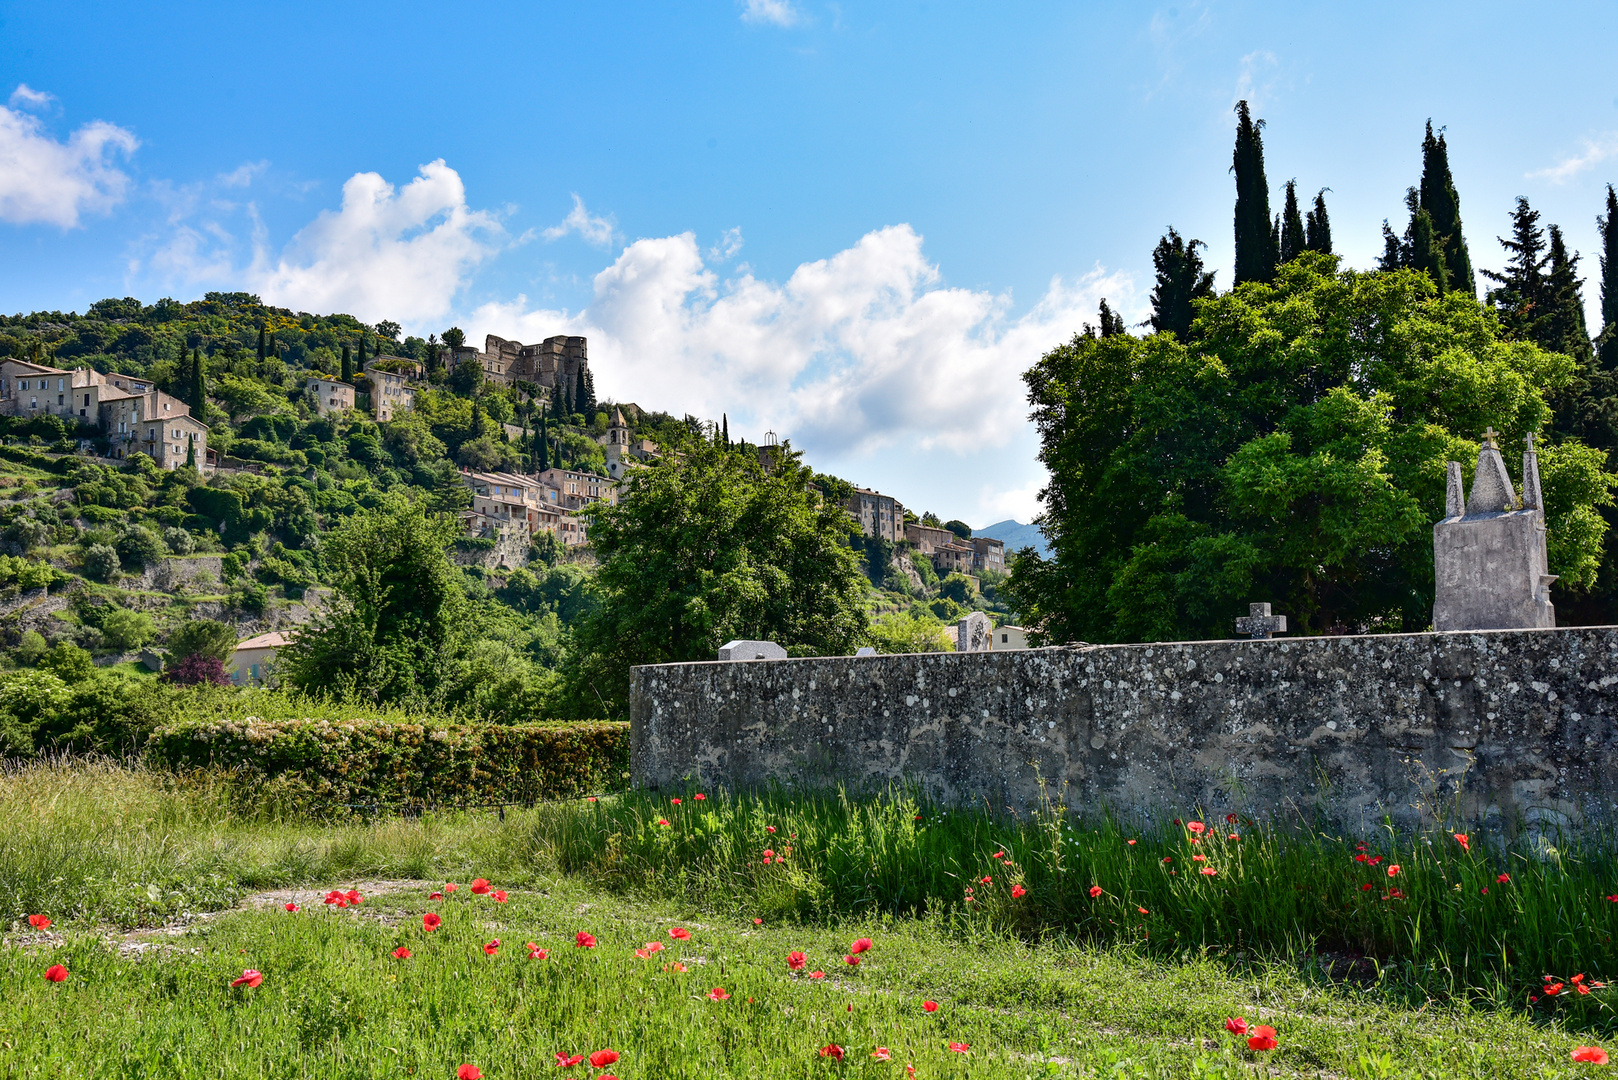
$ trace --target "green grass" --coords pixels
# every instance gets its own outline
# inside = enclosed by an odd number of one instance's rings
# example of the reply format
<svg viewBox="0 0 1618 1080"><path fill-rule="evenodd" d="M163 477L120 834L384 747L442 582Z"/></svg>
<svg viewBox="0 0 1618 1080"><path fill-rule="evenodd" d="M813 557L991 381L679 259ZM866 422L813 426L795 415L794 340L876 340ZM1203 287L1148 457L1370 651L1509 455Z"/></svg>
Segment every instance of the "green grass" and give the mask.
<svg viewBox="0 0 1618 1080"><path fill-rule="evenodd" d="M924 1076L1157 1075L1574 1076L1568 1050L1614 1030L1606 991L1526 1004L1541 975L1611 977L1611 860L1595 848L1538 858L1435 837L1383 836L1357 864L1354 843L1315 832L1236 825L1240 840L1191 839L1182 827L1140 835L1056 815L1020 821L928 808L902 798L758 797L631 795L523 810L320 824L238 807L233 783L82 762L24 766L0 777L0 924L11 928L0 962L0 1076L448 1076L465 1060L494 1077L547 1074L555 1051L624 1050L619 1077L900 1075L907 1060ZM233 911L131 956L119 931L231 907L255 891L382 880L468 881L479 874L512 891L506 906L461 892L429 906L423 886L373 898L355 911ZM1221 1030L1229 1014L1276 1026L1282 1043L1273 1055L1252 1055ZM677 923L695 926L696 938L645 963L632 951ZM832 977L820 983L789 975L784 960L796 948ZM49 914L63 943L29 937L24 915ZM877 942L856 973L841 960L856 936ZM248 966L267 973L258 990L228 989L229 979ZM1219 875L1169 874L1205 852ZM418 919L430 907L446 917L441 931L424 935ZM837 1068L814 1052L830 1041L850 1050ZM39 976L59 959L73 974L59 986ZM551 949L551 961L529 961L523 940ZM578 929L601 938L595 951L571 946ZM1390 858L1405 898L1386 898ZM891 1048L898 1065L868 1059L877 1044ZM386 954L402 942L417 954L402 964ZM723 1004L702 997L716 985L733 995ZM949 1052L948 1040L971 1043L970 1058ZM491 959L479 947L496 936L504 945ZM933 1016L919 1010L924 997L944 1004ZM690 971L663 970L672 952ZM787 859L764 865L764 847Z"/></svg>

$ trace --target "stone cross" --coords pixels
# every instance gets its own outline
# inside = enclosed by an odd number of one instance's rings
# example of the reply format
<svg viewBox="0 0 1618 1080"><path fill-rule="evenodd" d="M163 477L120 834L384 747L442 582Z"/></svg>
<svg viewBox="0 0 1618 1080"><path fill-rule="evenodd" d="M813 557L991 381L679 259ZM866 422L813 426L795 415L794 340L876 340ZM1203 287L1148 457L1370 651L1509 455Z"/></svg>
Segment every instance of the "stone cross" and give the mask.
<svg viewBox="0 0 1618 1080"><path fill-rule="evenodd" d="M1491 424L1486 430L1483 437L1485 446L1492 447L1496 446L1495 440L1500 433L1495 432Z"/></svg>
<svg viewBox="0 0 1618 1080"><path fill-rule="evenodd" d="M981 612L974 611L969 613L958 621L956 652L987 652L992 650L992 639L993 625L988 616Z"/></svg>
<svg viewBox="0 0 1618 1080"><path fill-rule="evenodd" d="M1270 603L1253 603L1249 605L1250 613L1248 617L1235 619L1237 633L1249 636L1254 639L1269 639L1272 633L1285 633L1287 629L1287 620L1285 616L1272 616Z"/></svg>
<svg viewBox="0 0 1618 1080"><path fill-rule="evenodd" d="M788 655L784 648L771 641L733 640L720 647L717 658L721 661L770 660L787 659Z"/></svg>

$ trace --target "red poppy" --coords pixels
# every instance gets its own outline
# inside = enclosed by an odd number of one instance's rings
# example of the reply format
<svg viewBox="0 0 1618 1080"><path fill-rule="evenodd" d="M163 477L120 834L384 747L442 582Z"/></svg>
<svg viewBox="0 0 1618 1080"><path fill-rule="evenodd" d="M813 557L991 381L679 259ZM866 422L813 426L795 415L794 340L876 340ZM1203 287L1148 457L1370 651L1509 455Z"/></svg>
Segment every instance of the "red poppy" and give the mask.
<svg viewBox="0 0 1618 1080"><path fill-rule="evenodd" d="M1248 1030L1248 1025L1244 1018L1240 1017L1227 1018L1224 1025L1227 1032L1239 1036L1247 1034Z"/></svg>
<svg viewBox="0 0 1618 1080"><path fill-rule="evenodd" d="M1373 884L1369 883L1364 883L1360 886L1362 891L1369 891L1374 888Z"/></svg>
<svg viewBox="0 0 1618 1080"><path fill-rule="evenodd" d="M476 878L470 887L474 895L487 895L491 890L491 886L488 880L481 878Z"/></svg>
<svg viewBox="0 0 1618 1080"><path fill-rule="evenodd" d="M1138 842L1134 839L1129 839L1126 843L1130 846L1135 846Z"/></svg>
<svg viewBox="0 0 1618 1080"><path fill-rule="evenodd" d="M1576 985L1585 981L1585 976L1581 973L1574 975L1569 981Z"/></svg>
<svg viewBox="0 0 1618 1080"><path fill-rule="evenodd" d="M680 927L674 927L669 930L668 934L670 938L678 940L688 940L691 936L690 930Z"/></svg>
<svg viewBox="0 0 1618 1080"><path fill-rule="evenodd" d="M583 931L580 931L575 934L576 947L581 948L592 948L596 946L597 940L595 936Z"/></svg>
<svg viewBox="0 0 1618 1080"><path fill-rule="evenodd" d="M1193 821L1186 823L1186 829L1192 833L1200 836L1205 830L1206 826L1201 821Z"/></svg>
<svg viewBox="0 0 1618 1080"><path fill-rule="evenodd" d="M49 966L44 973L44 978L48 981L55 983L59 983L65 981L68 977L68 970L62 965L57 964Z"/></svg>
<svg viewBox="0 0 1618 1080"><path fill-rule="evenodd" d="M1398 876L1401 870L1401 866L1398 864L1393 864L1387 867L1387 874L1390 878Z"/></svg>
<svg viewBox="0 0 1618 1080"><path fill-rule="evenodd" d="M285 910L290 913L295 913L300 910L297 904L293 902L289 902L284 905Z"/></svg>
<svg viewBox="0 0 1618 1080"><path fill-rule="evenodd" d="M940 1006L934 1001L928 1000L923 1002L923 1007L926 1012L931 1013L936 1012Z"/></svg>
<svg viewBox="0 0 1618 1080"><path fill-rule="evenodd" d="M980 879L980 883L985 885L992 884L992 877L988 876L984 876L984 877Z"/></svg>
<svg viewBox="0 0 1618 1080"><path fill-rule="evenodd" d="M347 906L347 901L345 896L341 891L335 890L331 890L326 895L323 902L328 905L333 905L340 908Z"/></svg>
<svg viewBox="0 0 1618 1080"><path fill-rule="evenodd" d="M231 988L245 986L251 988L256 988L263 982L263 974L255 969L245 969L240 977L230 983Z"/></svg>
<svg viewBox="0 0 1618 1080"><path fill-rule="evenodd" d="M821 1048L819 1052L820 1056L832 1058L840 1062L844 1059L844 1052L843 1048L836 1044L830 1044Z"/></svg>
<svg viewBox="0 0 1618 1080"><path fill-rule="evenodd" d="M493 939L482 947L485 954L491 956L496 955L500 946L499 939Z"/></svg>
<svg viewBox="0 0 1618 1080"><path fill-rule="evenodd" d="M755 926L761 926L763 921L762 918L756 918L753 920Z"/></svg>
<svg viewBox="0 0 1618 1080"><path fill-rule="evenodd" d="M872 941L868 938L862 938L855 941L851 946L850 953L859 954L869 951L872 947Z"/></svg>
<svg viewBox="0 0 1618 1080"><path fill-rule="evenodd" d="M771 849L767 848L763 852L763 859L765 864L769 864L773 860L775 852Z"/></svg>
<svg viewBox="0 0 1618 1080"><path fill-rule="evenodd" d="M775 826L771 825L766 827L766 831L771 834L773 834L777 831Z"/></svg>
<svg viewBox="0 0 1618 1080"><path fill-rule="evenodd" d="M589 1061L592 1067L599 1068L615 1063L619 1058L619 1053L611 1049L603 1049L590 1054Z"/></svg>
<svg viewBox="0 0 1618 1080"><path fill-rule="evenodd" d="M1233 841L1239 841L1240 837L1238 834L1232 833L1228 835L1228 840Z"/></svg>
<svg viewBox="0 0 1618 1080"><path fill-rule="evenodd" d="M530 944L528 951L528 955L530 959L541 960L548 958L548 950L538 948Z"/></svg>
<svg viewBox="0 0 1618 1080"><path fill-rule="evenodd" d="M817 970L809 973L809 978L817 980L825 979L825 972Z"/></svg>
<svg viewBox="0 0 1618 1080"><path fill-rule="evenodd" d="M997 859L1002 859L1006 857L1006 853L1002 850L993 853L992 858Z"/></svg>
<svg viewBox="0 0 1618 1080"><path fill-rule="evenodd" d="M1208 876L1215 876L1218 872L1214 867L1202 867L1199 872L1203 875Z"/></svg>
<svg viewBox="0 0 1618 1080"><path fill-rule="evenodd" d="M1560 981L1544 986L1544 994L1547 996L1555 996L1561 993L1564 988L1564 984Z"/></svg>
<svg viewBox="0 0 1618 1080"><path fill-rule="evenodd" d="M1502 873L1497 876L1497 883L1502 884L1509 883L1511 879L1509 874L1505 873Z"/></svg>
<svg viewBox="0 0 1618 1080"><path fill-rule="evenodd" d="M665 950L665 946L660 942L647 942L645 948L648 953L654 953Z"/></svg>
<svg viewBox="0 0 1618 1080"><path fill-rule="evenodd" d="M888 1061L891 1057L891 1053L887 1048L881 1047L877 1047L871 1054L872 1058L879 1061Z"/></svg>
<svg viewBox="0 0 1618 1080"><path fill-rule="evenodd" d="M1237 815L1234 813L1230 813L1226 815L1226 820L1228 824L1235 824L1238 819Z"/></svg>
<svg viewBox="0 0 1618 1080"><path fill-rule="evenodd" d="M970 1053L970 1048L969 1044L960 1042L950 1042L948 1045L949 1050L959 1053Z"/></svg>
<svg viewBox="0 0 1618 1080"><path fill-rule="evenodd" d="M51 920L46 916L41 914L32 914L28 916L28 922L33 929L40 930L45 930L52 924Z"/></svg>
<svg viewBox="0 0 1618 1080"><path fill-rule="evenodd" d="M1276 1031L1268 1025L1259 1025L1252 1029L1248 1042L1249 1049L1255 1051L1267 1051L1275 1049L1277 1045Z"/></svg>
<svg viewBox="0 0 1618 1080"><path fill-rule="evenodd" d="M681 799L677 797L670 799L671 805L681 805Z"/></svg>
<svg viewBox="0 0 1618 1080"><path fill-rule="evenodd" d="M712 1001L721 1002L729 999L731 995L723 987L715 987L706 995L708 999Z"/></svg>
<svg viewBox="0 0 1618 1080"><path fill-rule="evenodd" d="M806 958L804 953L800 951L793 951L788 954L787 963L789 970L796 971L802 970L806 965Z"/></svg>
<svg viewBox="0 0 1618 1080"><path fill-rule="evenodd" d="M1192 856L1192 861L1206 862L1206 856L1201 854L1197 854Z"/></svg>
<svg viewBox="0 0 1618 1080"><path fill-rule="evenodd" d="M665 965L665 969L677 973L683 973L687 971L687 966L682 963L676 962Z"/></svg>
<svg viewBox="0 0 1618 1080"><path fill-rule="evenodd" d="M1453 837L1462 848L1464 850L1469 851L1469 838L1468 834L1460 833L1453 833Z"/></svg>
<svg viewBox="0 0 1618 1080"><path fill-rule="evenodd" d="M1143 907L1138 906L1137 909L1140 914L1144 915L1148 915L1151 913Z"/></svg>
<svg viewBox="0 0 1618 1080"><path fill-rule="evenodd" d="M585 1060L585 1056L581 1054L570 1056L563 1052L557 1052L555 1055L557 1066L565 1068L576 1066Z"/></svg>
<svg viewBox="0 0 1618 1080"><path fill-rule="evenodd" d="M401 945L392 951L392 956L397 959L408 959L413 955L407 947Z"/></svg>
<svg viewBox="0 0 1618 1080"><path fill-rule="evenodd" d="M498 903L506 903L508 898L506 891L502 890L494 890L491 895L493 900Z"/></svg>
<svg viewBox="0 0 1618 1080"><path fill-rule="evenodd" d="M850 966L857 967L860 962L860 957L853 955L845 955L845 962Z"/></svg>
<svg viewBox="0 0 1618 1080"><path fill-rule="evenodd" d="M1366 863L1369 857L1362 852L1358 854L1354 857L1356 862L1362 863Z"/></svg>
<svg viewBox="0 0 1618 1080"><path fill-rule="evenodd" d="M636 958L643 959L649 958L652 954L644 949L636 949L633 954Z"/></svg>
<svg viewBox="0 0 1618 1080"><path fill-rule="evenodd" d="M693 796L696 801L704 801L706 797L704 793L698 793Z"/></svg>
<svg viewBox="0 0 1618 1080"><path fill-rule="evenodd" d="M461 1064L456 1072L457 1080L482 1080L483 1075L478 1067L472 1064Z"/></svg>
<svg viewBox="0 0 1618 1080"><path fill-rule="evenodd" d="M423 929L428 932L435 931L442 923L442 919L435 913L430 912L423 915Z"/></svg>
<svg viewBox="0 0 1618 1080"><path fill-rule="evenodd" d="M434 900L439 900L443 899L443 892L435 891L429 894L429 899Z"/></svg>
<svg viewBox="0 0 1618 1080"><path fill-rule="evenodd" d="M1027 890L1020 884L1014 884L1011 890L1011 895L1015 898L1019 898L1026 894Z"/></svg>
<svg viewBox="0 0 1618 1080"><path fill-rule="evenodd" d="M665 819L658 819L657 824L665 827L669 826L669 822Z"/></svg>
<svg viewBox="0 0 1618 1080"><path fill-rule="evenodd" d="M1172 856L1166 856L1162 858L1162 862L1166 864L1172 862Z"/></svg>
<svg viewBox="0 0 1618 1080"><path fill-rule="evenodd" d="M1608 1053L1598 1046L1579 1046L1572 1051L1571 1060L1575 1062L1588 1062L1603 1065L1608 1064L1610 1059Z"/></svg>
<svg viewBox="0 0 1618 1080"><path fill-rule="evenodd" d="M1375 856L1377 857L1372 857L1369 861L1371 865L1375 865L1380 864L1383 860L1383 856Z"/></svg>
<svg viewBox="0 0 1618 1080"><path fill-rule="evenodd" d="M1089 894L1092 899L1100 897L1104 890L1098 885L1093 885L1089 890Z"/></svg>
<svg viewBox="0 0 1618 1080"><path fill-rule="evenodd" d="M445 885L444 890L447 893L452 893L458 890L459 886L452 882Z"/></svg>
<svg viewBox="0 0 1618 1080"><path fill-rule="evenodd" d="M598 797L592 796L590 797L586 797L586 801L593 802L598 802Z"/></svg>
<svg viewBox="0 0 1618 1080"><path fill-rule="evenodd" d="M344 895L348 904L357 906L363 903L363 896L356 890L349 890Z"/></svg>
<svg viewBox="0 0 1618 1080"><path fill-rule="evenodd" d="M1589 986L1582 984L1575 984L1575 988L1579 994L1584 995L1591 993L1591 989Z"/></svg>

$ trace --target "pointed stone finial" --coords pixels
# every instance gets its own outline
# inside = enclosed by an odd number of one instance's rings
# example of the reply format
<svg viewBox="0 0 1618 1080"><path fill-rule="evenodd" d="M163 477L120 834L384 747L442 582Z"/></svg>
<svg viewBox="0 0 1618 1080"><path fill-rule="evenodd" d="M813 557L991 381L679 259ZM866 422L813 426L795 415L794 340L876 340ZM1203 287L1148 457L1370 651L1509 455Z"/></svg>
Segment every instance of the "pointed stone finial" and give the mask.
<svg viewBox="0 0 1618 1080"><path fill-rule="evenodd" d="M1505 512L1516 509L1516 495L1500 451L1492 439L1496 434L1491 427L1485 434L1483 444L1480 448L1476 472L1466 505L1467 516Z"/></svg>
<svg viewBox="0 0 1618 1080"><path fill-rule="evenodd" d="M1445 518L1451 518L1463 516L1466 510L1461 463L1452 461L1447 463L1446 492L1446 501Z"/></svg>
<svg viewBox="0 0 1618 1080"><path fill-rule="evenodd" d="M1497 448L1495 441L1499 434L1490 425L1486 430L1483 436L1483 446L1487 448Z"/></svg>
<svg viewBox="0 0 1618 1080"><path fill-rule="evenodd" d="M1523 479L1522 508L1526 510L1543 510L1544 506L1536 452L1533 443L1534 436L1530 433L1525 439L1526 450L1523 456Z"/></svg>

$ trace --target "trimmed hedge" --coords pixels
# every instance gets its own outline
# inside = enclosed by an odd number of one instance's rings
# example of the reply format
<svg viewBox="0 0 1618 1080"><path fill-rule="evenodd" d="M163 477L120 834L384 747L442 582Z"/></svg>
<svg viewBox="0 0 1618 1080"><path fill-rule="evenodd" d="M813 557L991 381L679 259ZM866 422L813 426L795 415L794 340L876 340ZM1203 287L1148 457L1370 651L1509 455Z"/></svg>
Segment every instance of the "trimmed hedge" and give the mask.
<svg viewBox="0 0 1618 1080"><path fill-rule="evenodd" d="M622 722L589 722L570 724L417 723L374 719L269 721L250 716L244 720L179 721L156 730L144 750L149 764L175 770L228 769L272 799L313 808L372 804L453 805L479 803L528 803L626 787L629 773L629 724Z"/></svg>

